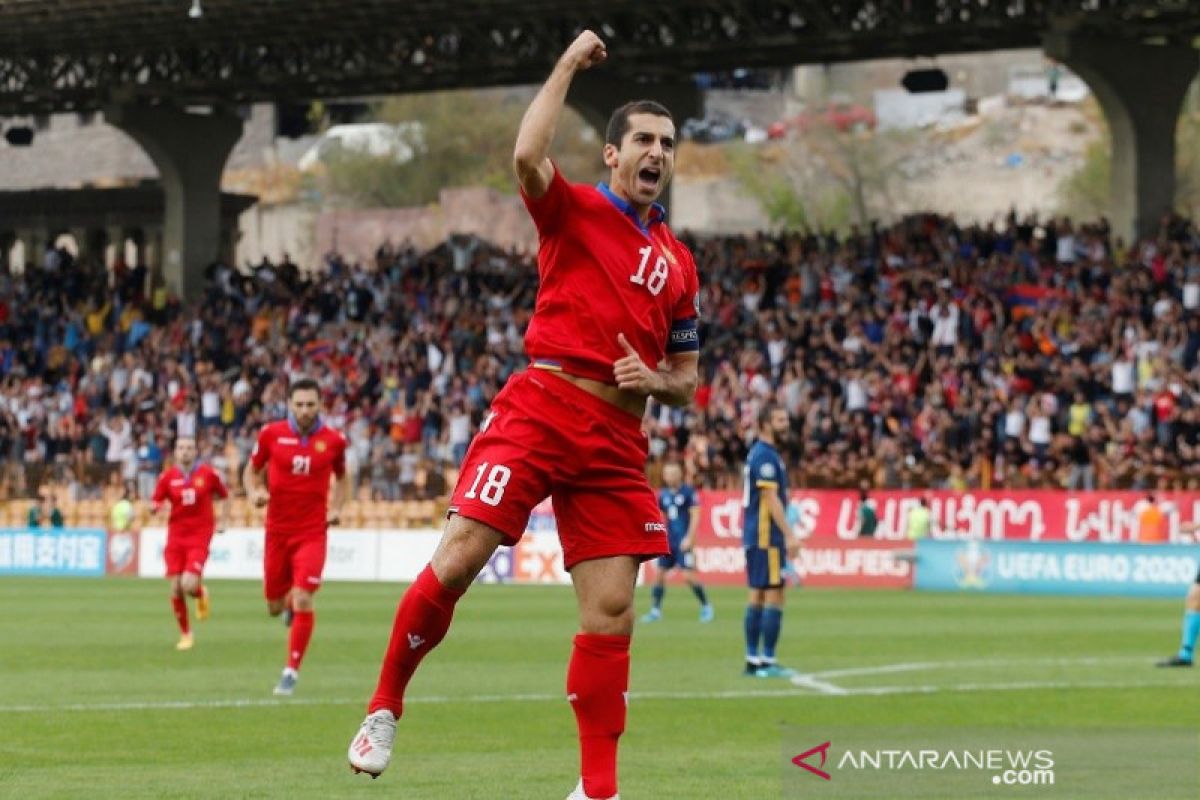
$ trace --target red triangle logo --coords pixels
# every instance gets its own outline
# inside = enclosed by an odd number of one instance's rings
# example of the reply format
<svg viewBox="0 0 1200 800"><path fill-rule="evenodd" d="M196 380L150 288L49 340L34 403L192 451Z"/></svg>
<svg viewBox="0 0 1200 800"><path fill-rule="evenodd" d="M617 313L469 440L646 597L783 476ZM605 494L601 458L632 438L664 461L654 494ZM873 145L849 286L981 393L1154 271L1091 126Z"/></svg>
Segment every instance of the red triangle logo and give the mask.
<svg viewBox="0 0 1200 800"><path fill-rule="evenodd" d="M804 769L825 780L831 780L831 775L822 769L812 766L804 761L815 754L820 753L820 762L819 767L824 767L827 759L827 752L831 745L830 740L826 742L810 749L800 754L792 759L792 763Z"/></svg>

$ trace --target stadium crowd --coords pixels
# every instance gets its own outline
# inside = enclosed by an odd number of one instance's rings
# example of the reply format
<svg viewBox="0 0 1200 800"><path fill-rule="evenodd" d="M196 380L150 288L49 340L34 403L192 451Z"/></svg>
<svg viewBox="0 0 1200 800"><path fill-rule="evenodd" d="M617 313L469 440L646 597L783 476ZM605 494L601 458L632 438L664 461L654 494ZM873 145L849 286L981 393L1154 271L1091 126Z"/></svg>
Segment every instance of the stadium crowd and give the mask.
<svg viewBox="0 0 1200 800"><path fill-rule="evenodd" d="M675 410L652 403L646 420L655 474L668 459L682 459L689 479L701 486L736 489L756 411L771 399L783 404L795 422L786 453L797 486L1156 488L1200 488L1200 231L1186 219L1164 219L1158 237L1126 247L1102 221L1084 225L1012 215L997 225L963 227L950 218L922 214L864 231L686 238L695 253L702 281L702 385L692 407ZM66 250L48 248L42 262L0 277L0 455L5 497L34 496L42 486L56 486L72 500L97 496L104 486L146 497L176 435L198 435L203 456L232 478L248 456L259 426L284 415L287 380L302 373L316 378L325 394L327 423L345 432L356 496L385 500L442 497L490 401L511 372L523 368L522 335L536 296L536 266L531 254L503 251L473 237L455 236L429 253L385 243L370 264L351 264L331 253L320 271L306 273L290 262L210 266L204 301L181 307L144 268L107 271L76 262Z"/></svg>

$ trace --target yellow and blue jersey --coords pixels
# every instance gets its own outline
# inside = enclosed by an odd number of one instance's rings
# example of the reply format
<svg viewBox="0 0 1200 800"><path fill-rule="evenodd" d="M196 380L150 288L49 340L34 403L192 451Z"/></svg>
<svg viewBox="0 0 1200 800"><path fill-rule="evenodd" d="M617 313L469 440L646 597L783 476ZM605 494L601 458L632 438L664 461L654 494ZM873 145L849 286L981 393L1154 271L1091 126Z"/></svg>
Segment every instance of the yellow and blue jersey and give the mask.
<svg viewBox="0 0 1200 800"><path fill-rule="evenodd" d="M743 543L746 553L747 583L752 588L774 588L783 584L782 570L785 562L786 543L785 532L776 525L771 517L767 500L769 493L776 493L782 505L787 508L787 473L782 459L774 447L760 440L751 447L744 472L743 513Z"/></svg>
<svg viewBox="0 0 1200 800"><path fill-rule="evenodd" d="M774 447L759 440L751 447L744 472L743 510L744 514L743 545L748 548L785 547L784 531L772 521L763 492L775 492L786 509L787 503L787 473L782 459Z"/></svg>
<svg viewBox="0 0 1200 800"><path fill-rule="evenodd" d="M697 504L696 494L693 488L685 484L676 489L664 488L659 492L659 505L663 512L666 519L668 537L671 548L675 548L686 536L690 525L691 511Z"/></svg>

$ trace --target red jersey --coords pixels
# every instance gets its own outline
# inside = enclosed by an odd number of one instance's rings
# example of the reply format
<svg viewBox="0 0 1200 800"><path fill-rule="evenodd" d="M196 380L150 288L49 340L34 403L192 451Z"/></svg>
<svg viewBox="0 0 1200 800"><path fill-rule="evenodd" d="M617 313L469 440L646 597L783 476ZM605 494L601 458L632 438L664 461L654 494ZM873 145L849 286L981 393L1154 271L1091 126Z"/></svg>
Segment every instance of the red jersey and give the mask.
<svg viewBox="0 0 1200 800"><path fill-rule="evenodd" d="M251 459L254 468L260 470L267 465L267 484L271 495L267 508L266 531L291 535L325 535L327 528L327 513L331 473L341 478L345 473L345 458L346 442L341 434L319 422L313 431L302 437L288 419L264 425L258 437Z"/></svg>
<svg viewBox="0 0 1200 800"><path fill-rule="evenodd" d="M698 351L696 320L699 314L698 274L691 252L675 238L665 223L662 207L655 206L644 228L631 207L602 184L598 187L568 183L557 169L545 194L535 200L521 193L539 233L539 287L535 309L524 340L530 359L556 366L569 373L614 385L613 363L625 355L617 336L622 332L644 362L654 369L669 352Z"/></svg>
<svg viewBox="0 0 1200 800"><path fill-rule="evenodd" d="M225 499L229 494L218 472L206 464L196 464L190 472L185 473L177 466L173 466L164 471L158 481L152 499L156 505L169 500L171 507L168 523L168 539L208 540L215 530L214 496Z"/></svg>

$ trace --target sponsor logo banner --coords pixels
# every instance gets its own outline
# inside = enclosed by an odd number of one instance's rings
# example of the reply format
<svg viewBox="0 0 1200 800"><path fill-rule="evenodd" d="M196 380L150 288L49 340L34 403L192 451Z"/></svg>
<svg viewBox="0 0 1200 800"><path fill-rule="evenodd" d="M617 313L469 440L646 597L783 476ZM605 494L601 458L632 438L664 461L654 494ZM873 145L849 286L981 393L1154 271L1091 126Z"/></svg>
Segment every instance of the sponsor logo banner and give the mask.
<svg viewBox="0 0 1200 800"><path fill-rule="evenodd" d="M106 532L98 529L44 529L0 528L0 575L82 576L87 577L103 576L106 571Z"/></svg>
<svg viewBox="0 0 1200 800"><path fill-rule="evenodd" d="M922 496L929 500L933 523L930 538L942 540L979 539L1006 541L1136 542L1149 537L1176 543L1200 542L1196 534L1182 532L1185 524L1200 521L1200 492L1164 492L1155 496L1163 518L1154 531L1143 531L1142 511L1148 506L1145 492L1101 492L1081 493L1047 490L1009 491L907 491L877 491L870 494L878 520L875 540L907 541L906 518ZM829 490L794 490L789 497L797 534L815 540L857 540L858 492ZM742 494L728 491L700 491L701 517L698 539L705 542L740 543L742 534Z"/></svg>
<svg viewBox="0 0 1200 800"><path fill-rule="evenodd" d="M138 531L117 531L108 533L106 556L107 560L107 574L111 576L119 576L136 577L138 573L138 553L140 538Z"/></svg>
<svg viewBox="0 0 1200 800"><path fill-rule="evenodd" d="M916 588L933 590L1129 596L1178 598L1196 577L1200 561L1200 546L995 542L986 541L942 542L925 540L916 544Z"/></svg>

